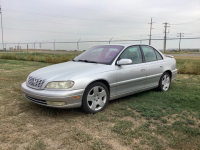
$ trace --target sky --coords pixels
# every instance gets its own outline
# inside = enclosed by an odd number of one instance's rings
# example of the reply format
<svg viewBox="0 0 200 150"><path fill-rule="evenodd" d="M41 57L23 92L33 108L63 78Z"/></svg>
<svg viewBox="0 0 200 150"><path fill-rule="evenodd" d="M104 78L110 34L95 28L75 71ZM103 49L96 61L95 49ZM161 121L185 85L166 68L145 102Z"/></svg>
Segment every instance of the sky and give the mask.
<svg viewBox="0 0 200 150"><path fill-rule="evenodd" d="M169 26L167 30L169 32L166 37L171 38L177 37L177 33L184 33L184 37L200 37L200 0L72 0L16 0L0 0L2 12L4 43L32 43L36 42L36 48L39 48L39 42L63 42L82 41L94 41L98 40L103 41L109 41L112 37L112 40L129 40L148 39L150 32L150 22L152 17L153 22L152 27L152 39L163 39L164 35L164 23L167 22ZM72 50L77 49L77 44L71 44L67 43L61 44L56 43L55 49L65 49ZM86 49L98 43L80 43L80 50ZM47 44L42 43L42 48L50 49L54 49L53 43ZM158 42L156 44L159 48L163 47L163 42ZM7 44L6 47L13 47L17 44ZM22 48L26 48L26 44L20 44ZM173 43L171 47L176 46L178 41ZM33 48L34 44L30 44L29 47ZM103 44L109 44L108 43L101 43ZM197 45L195 40L195 45Z"/></svg>

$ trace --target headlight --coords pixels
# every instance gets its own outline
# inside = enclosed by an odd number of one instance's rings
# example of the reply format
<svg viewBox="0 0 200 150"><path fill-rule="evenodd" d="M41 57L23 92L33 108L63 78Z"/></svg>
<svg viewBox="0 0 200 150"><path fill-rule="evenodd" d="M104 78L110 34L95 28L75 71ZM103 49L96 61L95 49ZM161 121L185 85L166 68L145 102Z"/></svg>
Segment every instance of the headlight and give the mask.
<svg viewBox="0 0 200 150"><path fill-rule="evenodd" d="M74 84L74 82L72 81L62 81L64 82L58 81L60 82L51 82L47 84L46 88L51 89L67 89L71 88Z"/></svg>

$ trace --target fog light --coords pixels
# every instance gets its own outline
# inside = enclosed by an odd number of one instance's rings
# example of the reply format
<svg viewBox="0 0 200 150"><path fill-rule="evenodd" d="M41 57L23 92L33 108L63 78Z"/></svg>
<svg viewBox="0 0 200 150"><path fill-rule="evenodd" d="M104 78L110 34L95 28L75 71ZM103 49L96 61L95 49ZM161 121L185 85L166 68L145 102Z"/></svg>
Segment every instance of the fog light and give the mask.
<svg viewBox="0 0 200 150"><path fill-rule="evenodd" d="M47 105L54 105L59 106L66 105L66 103L64 102L58 102L46 101L47 103Z"/></svg>

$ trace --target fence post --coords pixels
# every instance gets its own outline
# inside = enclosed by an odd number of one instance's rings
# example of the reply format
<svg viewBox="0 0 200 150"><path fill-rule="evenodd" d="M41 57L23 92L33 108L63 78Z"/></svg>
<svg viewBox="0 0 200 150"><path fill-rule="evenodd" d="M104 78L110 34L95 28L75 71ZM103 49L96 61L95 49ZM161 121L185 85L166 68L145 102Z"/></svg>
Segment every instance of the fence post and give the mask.
<svg viewBox="0 0 200 150"><path fill-rule="evenodd" d="M77 42L77 52L79 56L79 41L82 39L80 38Z"/></svg>
<svg viewBox="0 0 200 150"><path fill-rule="evenodd" d="M55 43L56 39L54 42L54 58L55 56Z"/></svg>
<svg viewBox="0 0 200 150"><path fill-rule="evenodd" d="M109 40L109 45L111 41L113 37Z"/></svg>
<svg viewBox="0 0 200 150"><path fill-rule="evenodd" d="M20 49L19 45L21 41L18 43L18 45L19 55L20 57Z"/></svg>
<svg viewBox="0 0 200 150"><path fill-rule="evenodd" d="M6 56L7 54L7 50L6 46L7 42L6 41L5 46Z"/></svg>
<svg viewBox="0 0 200 150"><path fill-rule="evenodd" d="M41 51L41 47L42 47L40 42L40 53Z"/></svg>
<svg viewBox="0 0 200 150"><path fill-rule="evenodd" d="M37 39L34 43L34 47L35 55L36 57L36 53L35 44L37 41Z"/></svg>
<svg viewBox="0 0 200 150"><path fill-rule="evenodd" d="M27 45L27 55L28 53L28 43Z"/></svg>

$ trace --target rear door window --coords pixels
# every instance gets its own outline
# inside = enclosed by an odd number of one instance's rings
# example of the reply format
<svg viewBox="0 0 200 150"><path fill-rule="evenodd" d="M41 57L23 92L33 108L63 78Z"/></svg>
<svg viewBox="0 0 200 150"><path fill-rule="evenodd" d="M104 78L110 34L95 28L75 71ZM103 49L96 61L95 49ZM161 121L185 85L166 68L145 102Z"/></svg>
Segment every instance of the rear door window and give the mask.
<svg viewBox="0 0 200 150"><path fill-rule="evenodd" d="M161 55L159 54L161 53L159 53L155 50L156 55L158 60L162 60L163 59Z"/></svg>
<svg viewBox="0 0 200 150"><path fill-rule="evenodd" d="M153 48L148 46L141 46L141 48L144 54L145 60L147 62L156 61L157 59L155 52Z"/></svg>

